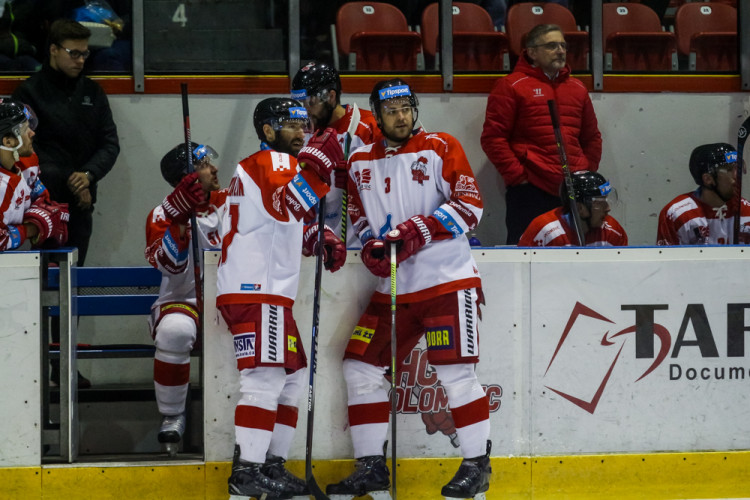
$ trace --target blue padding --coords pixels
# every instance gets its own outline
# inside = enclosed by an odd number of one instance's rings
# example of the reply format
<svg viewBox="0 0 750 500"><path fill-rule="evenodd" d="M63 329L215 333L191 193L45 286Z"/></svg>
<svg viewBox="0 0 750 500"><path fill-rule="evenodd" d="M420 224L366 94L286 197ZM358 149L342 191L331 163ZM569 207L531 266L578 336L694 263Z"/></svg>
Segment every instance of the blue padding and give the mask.
<svg viewBox="0 0 750 500"><path fill-rule="evenodd" d="M126 315L145 315L150 314L150 310L158 295L153 294L151 295L90 295L78 296L77 301L78 306L77 311L79 316L103 316ZM55 306L50 308L50 316L59 316L59 308Z"/></svg>
<svg viewBox="0 0 750 500"><path fill-rule="evenodd" d="M118 287L159 286L161 283L162 276L160 271L152 267L147 267L86 267L74 268L73 272L76 273L77 282L74 277L73 281L79 287ZM59 268L48 268L48 282L50 288L59 288Z"/></svg>

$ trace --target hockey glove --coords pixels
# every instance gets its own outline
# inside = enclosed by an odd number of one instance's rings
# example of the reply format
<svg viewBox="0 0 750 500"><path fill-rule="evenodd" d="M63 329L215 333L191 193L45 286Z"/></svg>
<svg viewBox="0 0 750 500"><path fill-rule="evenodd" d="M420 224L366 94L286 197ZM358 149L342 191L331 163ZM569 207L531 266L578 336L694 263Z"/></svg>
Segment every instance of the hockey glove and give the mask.
<svg viewBox="0 0 750 500"><path fill-rule="evenodd" d="M334 169L340 168L343 163L343 153L338 141L338 137L335 129L329 127L322 132L312 137L309 141L306 146L301 149L297 156L297 161L303 169L310 169L318 174L325 183L330 186L331 182L331 174Z"/></svg>
<svg viewBox="0 0 750 500"><path fill-rule="evenodd" d="M346 169L346 163L342 161L342 164L334 170L334 179L335 187L341 189L346 189L348 180L348 173Z"/></svg>
<svg viewBox="0 0 750 500"><path fill-rule="evenodd" d="M364 245L361 251L361 257L364 264L372 274L384 278L390 276L390 262L385 253L385 242L378 239L369 239Z"/></svg>
<svg viewBox="0 0 750 500"><path fill-rule="evenodd" d="M162 203L162 207L166 216L174 222L182 225L186 225L191 215L197 206L206 202L205 195L198 179L198 174L195 172L184 177L175 188L173 192L166 196Z"/></svg>
<svg viewBox="0 0 750 500"><path fill-rule="evenodd" d="M38 235L32 241L32 246L39 247L43 245L47 248L56 248L63 245L67 240L68 236L67 225L69 218L68 204L39 199L24 214L23 223L29 223L36 227L38 231Z"/></svg>
<svg viewBox="0 0 750 500"><path fill-rule="evenodd" d="M416 215L402 223L397 225L396 229L389 231L386 235L386 242L390 245L396 245L397 251L396 258L398 263L400 263L413 255L432 240L438 226L437 220L432 217L428 217L420 215Z"/></svg>
<svg viewBox="0 0 750 500"><path fill-rule="evenodd" d="M340 269L345 262L346 256L346 247L330 228L324 227L323 246L324 252L323 257L324 267L329 271L334 272ZM303 237L303 255L310 256L318 254L318 224L314 223L305 230Z"/></svg>

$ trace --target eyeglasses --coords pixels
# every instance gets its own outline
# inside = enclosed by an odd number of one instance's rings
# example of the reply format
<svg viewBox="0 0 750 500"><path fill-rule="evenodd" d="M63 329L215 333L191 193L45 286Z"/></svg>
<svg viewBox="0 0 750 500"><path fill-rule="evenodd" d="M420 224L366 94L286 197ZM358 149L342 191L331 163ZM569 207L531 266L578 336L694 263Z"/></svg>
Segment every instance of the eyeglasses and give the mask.
<svg viewBox="0 0 750 500"><path fill-rule="evenodd" d="M546 43L532 46L529 48L534 48L541 47L549 51L554 51L558 49L558 47L564 51L567 51L567 42L550 42Z"/></svg>
<svg viewBox="0 0 750 500"><path fill-rule="evenodd" d="M60 45L55 44L59 47L66 51L71 58L75 60L82 58L85 60L90 56L91 52L90 50L81 51L74 49L69 49Z"/></svg>

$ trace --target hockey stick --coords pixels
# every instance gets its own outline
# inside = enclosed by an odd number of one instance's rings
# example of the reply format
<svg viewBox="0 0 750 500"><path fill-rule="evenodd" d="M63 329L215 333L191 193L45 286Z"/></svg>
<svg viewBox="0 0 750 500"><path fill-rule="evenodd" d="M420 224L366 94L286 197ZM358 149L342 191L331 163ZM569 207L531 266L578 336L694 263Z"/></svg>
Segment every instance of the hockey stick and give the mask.
<svg viewBox="0 0 750 500"><path fill-rule="evenodd" d="M196 214L192 212L190 218L192 231L191 242L194 264L194 270L195 288L197 309L199 321L198 324L202 326L202 315L203 307L200 262L200 253L198 243L198 236L199 232L196 219ZM191 143L191 138L190 123L188 101L188 88L187 83L181 83L182 106L184 133L187 156L187 165L189 174L194 172L193 157Z"/></svg>
<svg viewBox="0 0 750 500"><path fill-rule="evenodd" d="M319 310L324 248L325 208L325 197L321 197L318 209L318 251L316 257L316 265L313 304L313 312L308 393L307 427L306 446L305 480L312 496L317 500L329 500L328 496L321 490L313 474L312 467L312 453L314 422L314 408L316 361L318 342Z"/></svg>
<svg viewBox="0 0 750 500"><path fill-rule="evenodd" d="M397 496L397 417L397 405L398 401L397 388L397 332L396 327L397 267L396 244L390 246L390 284L391 306L391 442L392 492L392 500L396 500Z"/></svg>
<svg viewBox="0 0 750 500"><path fill-rule="evenodd" d="M350 150L352 141L360 122L361 117L359 109L356 103L354 103L352 109L352 114L349 126L347 130L347 136L345 140L344 160L348 161L350 154ZM341 224L342 224L340 233L341 240L346 246L347 232L348 198L348 186L345 185L342 192L342 207Z"/></svg>
<svg viewBox="0 0 750 500"><path fill-rule="evenodd" d="M575 198L572 176L568 165L566 152L560 125L559 115L557 106L554 100L548 100L547 102L551 118L565 184L569 199L568 200L574 228L578 241L578 246L585 246L585 237L580 216Z"/></svg>
<svg viewBox="0 0 750 500"><path fill-rule="evenodd" d="M737 208L734 221L733 244L739 244L740 226L742 199L742 177L744 168L743 163L743 153L744 147L750 128L750 117L747 117L738 130L737 149L737 162L736 185L737 197L736 206Z"/></svg>

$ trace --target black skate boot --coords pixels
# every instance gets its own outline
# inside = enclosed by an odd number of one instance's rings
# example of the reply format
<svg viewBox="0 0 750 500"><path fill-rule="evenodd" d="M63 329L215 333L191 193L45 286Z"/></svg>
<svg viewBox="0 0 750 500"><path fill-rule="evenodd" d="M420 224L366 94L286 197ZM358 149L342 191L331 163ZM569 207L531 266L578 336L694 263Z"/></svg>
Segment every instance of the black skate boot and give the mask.
<svg viewBox="0 0 750 500"><path fill-rule="evenodd" d="M233 466L231 475L228 481L228 488L231 498L242 497L247 497L268 500L288 500L292 498L292 494L284 491L285 484L279 481L274 480L265 475L261 470L262 464L246 462L238 459L237 464Z"/></svg>
<svg viewBox="0 0 750 500"><path fill-rule="evenodd" d="M489 482L491 474L491 468L489 456L491 448L491 441L487 440L487 451L486 455L463 460L458 470L451 481L441 489L441 493L444 497L451 498L461 498L461 499L474 498L478 494L486 492L489 488Z"/></svg>
<svg viewBox="0 0 750 500"><path fill-rule="evenodd" d="M268 455L264 464L261 469L264 474L270 478L276 480L285 484L284 492L289 493L293 496L309 496L310 492L306 482L294 475L286 469L284 465L286 460L281 457L272 455Z"/></svg>
<svg viewBox="0 0 750 500"><path fill-rule="evenodd" d="M340 482L335 484L331 484L326 487L326 495L362 496L368 494L374 497L373 493L382 492L388 492L390 485L390 475L389 470L386 464L385 457L376 455L377 456L367 456L357 459L355 465L356 471Z"/></svg>

